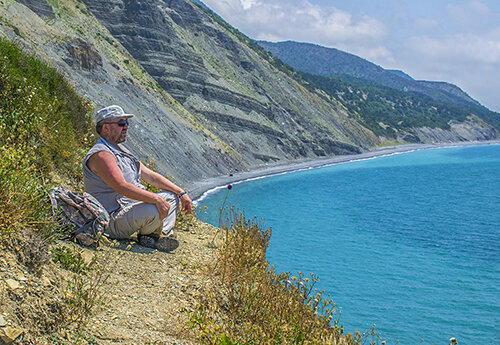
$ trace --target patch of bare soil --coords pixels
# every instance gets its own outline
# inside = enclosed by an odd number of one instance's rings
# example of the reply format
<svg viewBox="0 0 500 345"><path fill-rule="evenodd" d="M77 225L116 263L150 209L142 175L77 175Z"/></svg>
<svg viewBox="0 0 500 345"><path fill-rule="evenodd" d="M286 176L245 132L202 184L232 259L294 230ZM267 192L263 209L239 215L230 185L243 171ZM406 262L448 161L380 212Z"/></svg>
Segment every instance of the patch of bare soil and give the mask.
<svg viewBox="0 0 500 345"><path fill-rule="evenodd" d="M122 242L118 247L95 251L79 247L70 243L61 243L57 246L69 246L79 251L85 261L89 262L94 258L104 259L104 273L107 277L100 286L105 302L101 311L87 318L83 331L77 334L74 311L67 301L72 292L68 285L74 275L57 263L50 262L44 266L41 274L31 271L19 262L14 249L3 250L0 262L0 342L21 344L198 344L196 333L188 327L189 317L185 311L194 308L197 297L206 283L206 265L216 259L216 251L213 242L218 229L194 219L188 227L176 231L181 246L171 253L163 253L140 246L134 242ZM15 332L8 336L6 332Z"/></svg>

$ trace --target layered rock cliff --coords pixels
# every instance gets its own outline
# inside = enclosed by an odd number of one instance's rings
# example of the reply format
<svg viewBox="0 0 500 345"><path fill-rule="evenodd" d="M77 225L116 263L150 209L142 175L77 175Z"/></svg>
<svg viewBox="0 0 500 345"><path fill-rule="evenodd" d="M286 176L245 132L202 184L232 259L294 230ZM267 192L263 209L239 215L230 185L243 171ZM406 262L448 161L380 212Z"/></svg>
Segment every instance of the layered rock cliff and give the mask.
<svg viewBox="0 0 500 345"><path fill-rule="evenodd" d="M199 7L189 1L177 0L99 1L95 0L23 1L4 0L0 5L2 20L1 32L52 63L65 72L81 94L98 107L114 103L137 115L129 132L128 146L144 160L154 159L158 170L172 175L182 183L253 168L267 164L360 152L376 145L378 138L356 121L335 98L329 101L308 90L261 58L251 49Z"/></svg>

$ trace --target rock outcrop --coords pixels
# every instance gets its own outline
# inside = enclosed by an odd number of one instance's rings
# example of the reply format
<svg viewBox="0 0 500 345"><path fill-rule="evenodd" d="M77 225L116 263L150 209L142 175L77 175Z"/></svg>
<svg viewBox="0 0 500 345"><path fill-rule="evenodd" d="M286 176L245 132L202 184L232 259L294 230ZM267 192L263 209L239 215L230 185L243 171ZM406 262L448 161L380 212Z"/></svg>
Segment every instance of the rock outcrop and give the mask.
<svg viewBox="0 0 500 345"><path fill-rule="evenodd" d="M374 144L374 138L333 103L329 104L309 92L261 59L248 47L219 25L205 12L190 2L181 0L171 1L145 0L131 2L123 1L106 2L93 0L83 0L89 9L110 32L133 56L140 64L161 86L190 112L207 128L218 136L234 150L244 155L246 161L253 165L282 160L346 153L360 152L359 146L368 147Z"/></svg>
<svg viewBox="0 0 500 345"><path fill-rule="evenodd" d="M469 141L485 141L490 140L493 138L500 138L500 132L494 128L480 120L479 118L471 118L467 121L462 122L454 121L450 122L450 130L444 130L440 128L433 128L425 127L413 128L412 131L415 137L419 138L419 141L425 143L449 143Z"/></svg>

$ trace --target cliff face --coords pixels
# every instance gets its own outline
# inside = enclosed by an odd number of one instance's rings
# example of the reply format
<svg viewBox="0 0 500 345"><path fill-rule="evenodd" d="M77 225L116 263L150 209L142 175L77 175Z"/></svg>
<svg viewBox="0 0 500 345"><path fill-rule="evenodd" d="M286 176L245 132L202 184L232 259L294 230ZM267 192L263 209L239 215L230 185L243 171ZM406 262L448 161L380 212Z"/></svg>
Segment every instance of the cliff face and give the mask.
<svg viewBox="0 0 500 345"><path fill-rule="evenodd" d="M356 153L376 145L378 138L355 121L340 103L333 99L329 101L309 91L262 59L252 50L193 3L182 0L142 0L132 1L62 0L54 2L23 0L24 5L14 0L0 2L1 32L64 71L75 85L78 92L94 104L96 108L114 103L122 105L128 111L136 114L129 135L128 145L144 161L154 159L158 170L174 176L177 182L185 183L274 163L285 163L304 158L314 158L346 153Z"/></svg>
<svg viewBox="0 0 500 345"><path fill-rule="evenodd" d="M19 0L18 2L22 4L23 4L29 8L34 12L38 14L41 18L45 19L50 18L55 18L55 14L52 10L52 8L46 1L42 0L43 1L37 0Z"/></svg>
<svg viewBox="0 0 500 345"><path fill-rule="evenodd" d="M448 143L468 141L484 141L491 140L495 138L500 138L500 132L495 128L486 123L476 116L472 116L466 121L461 122L455 121L450 121L450 130L444 130L440 128L421 127L413 128L411 132L411 136L418 138L420 142L429 143Z"/></svg>
<svg viewBox="0 0 500 345"><path fill-rule="evenodd" d="M274 69L234 36L221 27L202 10L188 1L180 0L169 1L149 0L133 1L112 1L83 0L89 9L121 44L126 48L147 72L170 94L200 121L207 128L213 132L234 150L245 155L245 159L252 165L289 159L329 155L359 151L358 146L371 146L375 141L367 131L350 119L334 102L328 103L303 89L295 82Z"/></svg>

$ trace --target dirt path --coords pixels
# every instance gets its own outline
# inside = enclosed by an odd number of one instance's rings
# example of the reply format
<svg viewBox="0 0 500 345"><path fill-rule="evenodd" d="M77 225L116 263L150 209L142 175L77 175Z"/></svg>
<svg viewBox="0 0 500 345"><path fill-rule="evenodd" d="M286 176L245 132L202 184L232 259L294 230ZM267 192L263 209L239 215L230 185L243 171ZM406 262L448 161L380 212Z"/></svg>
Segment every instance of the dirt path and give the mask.
<svg viewBox="0 0 500 345"><path fill-rule="evenodd" d="M0 261L0 333L13 330L22 333L14 344L169 344L197 344L196 333L188 327L189 318L185 310L194 308L196 297L206 282L204 278L207 264L214 261L216 252L213 242L217 229L194 219L185 230L176 231L181 246L171 253L163 253L133 244L128 248L130 242L122 243L116 248L108 248L103 251L88 250L67 242L61 243L57 246L68 246L79 251L87 263L94 257L105 258L105 271L109 276L102 289L105 293L106 301L101 312L90 317L84 335L85 342L75 336L74 324L68 329L61 329L61 325L64 321L64 313L72 310L64 302L67 282L71 281L72 273L64 269L57 263L50 262L44 266L42 276L34 274L16 260L15 250L2 250Z"/></svg>
<svg viewBox="0 0 500 345"><path fill-rule="evenodd" d="M177 231L180 246L172 253L163 253L135 245L128 251L113 249L119 257L116 266L112 269L109 290L110 299L105 311L93 318L88 329L103 344L195 344L196 340L188 327L189 318L185 310L192 309L200 289L205 284L203 271L207 263L215 259L215 251L212 243L216 229L206 224L197 221L197 226L192 227L187 231Z"/></svg>

